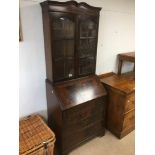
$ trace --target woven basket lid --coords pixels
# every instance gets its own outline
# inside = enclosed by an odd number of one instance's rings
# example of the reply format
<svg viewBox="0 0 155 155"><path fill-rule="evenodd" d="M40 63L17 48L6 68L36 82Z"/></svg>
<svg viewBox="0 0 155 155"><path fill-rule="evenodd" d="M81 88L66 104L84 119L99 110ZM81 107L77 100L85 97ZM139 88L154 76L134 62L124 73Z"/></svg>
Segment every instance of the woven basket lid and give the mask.
<svg viewBox="0 0 155 155"><path fill-rule="evenodd" d="M40 148L44 146L45 143L54 143L55 141L55 136L54 134L39 115L35 114L24 118L19 121L19 151L20 155L27 153L29 153Z"/></svg>

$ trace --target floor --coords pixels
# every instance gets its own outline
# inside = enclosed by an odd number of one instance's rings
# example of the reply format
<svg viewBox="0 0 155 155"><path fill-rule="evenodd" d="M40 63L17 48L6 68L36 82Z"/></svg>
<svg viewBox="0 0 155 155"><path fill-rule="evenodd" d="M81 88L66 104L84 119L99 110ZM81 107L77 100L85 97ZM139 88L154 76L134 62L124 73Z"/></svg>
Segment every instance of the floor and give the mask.
<svg viewBox="0 0 155 155"><path fill-rule="evenodd" d="M101 137L101 138L99 137L95 138L81 146L71 152L69 155L134 155L135 149L135 133L134 131L129 134L123 138L121 140L117 138L108 131L107 130L105 136Z"/></svg>

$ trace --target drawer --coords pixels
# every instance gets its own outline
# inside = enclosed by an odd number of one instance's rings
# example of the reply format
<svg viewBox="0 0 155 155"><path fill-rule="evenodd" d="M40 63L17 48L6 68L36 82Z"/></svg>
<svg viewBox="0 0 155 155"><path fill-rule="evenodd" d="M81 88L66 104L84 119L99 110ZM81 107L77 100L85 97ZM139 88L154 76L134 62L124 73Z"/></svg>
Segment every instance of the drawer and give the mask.
<svg viewBox="0 0 155 155"><path fill-rule="evenodd" d="M130 128L135 125L135 110L132 111L124 115L123 129L124 130L126 130Z"/></svg>
<svg viewBox="0 0 155 155"><path fill-rule="evenodd" d="M103 122L101 121L97 121L99 122L92 124L94 125L89 125L88 127L77 131L73 133L72 133L68 131L67 133L65 132L63 136L63 146L61 146L65 149L70 148L72 146L74 146L82 142L84 142L84 141L97 135L104 131L104 129Z"/></svg>
<svg viewBox="0 0 155 155"><path fill-rule="evenodd" d="M125 113L135 108L135 94L131 94L133 95L127 97L125 105L125 112L124 110Z"/></svg>
<svg viewBox="0 0 155 155"><path fill-rule="evenodd" d="M66 121L64 123L63 130L65 131L74 132L78 130L82 129L90 125L96 123L94 122L103 120L104 122L104 112L98 112L100 113L96 113L89 116L85 118L81 119L77 121L78 120Z"/></svg>
<svg viewBox="0 0 155 155"><path fill-rule="evenodd" d="M81 104L82 105L78 105L70 109L64 111L63 114L63 120L65 121L65 125L67 123L71 124L75 122L76 120L76 122L82 120L92 117L94 115L99 114L99 115L104 112L104 100L103 98L99 98L89 102Z"/></svg>

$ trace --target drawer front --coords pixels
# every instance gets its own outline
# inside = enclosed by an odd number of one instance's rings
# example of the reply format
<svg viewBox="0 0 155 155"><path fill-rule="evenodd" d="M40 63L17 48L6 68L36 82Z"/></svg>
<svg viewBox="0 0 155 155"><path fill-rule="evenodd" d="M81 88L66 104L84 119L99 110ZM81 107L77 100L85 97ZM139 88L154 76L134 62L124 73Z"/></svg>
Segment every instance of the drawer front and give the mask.
<svg viewBox="0 0 155 155"><path fill-rule="evenodd" d="M133 95L128 96L126 100L125 107L125 113L135 108L135 94L131 94Z"/></svg>
<svg viewBox="0 0 155 155"><path fill-rule="evenodd" d="M66 132L67 131L72 132L72 133L76 131L84 128L90 125L95 123L97 121L104 121L104 114L103 112L101 113L102 112L95 114L83 119L81 119L77 121L73 121L69 122L69 121L64 122L63 130Z"/></svg>
<svg viewBox="0 0 155 155"><path fill-rule="evenodd" d="M123 125L123 130L126 130L134 126L135 124L135 110L134 110L130 112L126 114L125 113Z"/></svg>
<svg viewBox="0 0 155 155"><path fill-rule="evenodd" d="M69 132L65 133L67 132L64 132L63 137L63 141L62 146L64 150L65 150L72 147L77 145L83 142L88 139L93 137L99 134L103 131L104 131L103 123L102 121L98 121L98 123L94 123L94 124L89 126L89 127L79 130L73 133Z"/></svg>
<svg viewBox="0 0 155 155"><path fill-rule="evenodd" d="M80 105L78 105L70 109L64 111L63 113L63 117L64 123L68 125L70 124L74 124L74 122L77 122L81 120L87 119L93 116L94 114L94 116L102 114L104 110L104 100L103 98L99 98L99 99L94 100L87 103L84 103Z"/></svg>

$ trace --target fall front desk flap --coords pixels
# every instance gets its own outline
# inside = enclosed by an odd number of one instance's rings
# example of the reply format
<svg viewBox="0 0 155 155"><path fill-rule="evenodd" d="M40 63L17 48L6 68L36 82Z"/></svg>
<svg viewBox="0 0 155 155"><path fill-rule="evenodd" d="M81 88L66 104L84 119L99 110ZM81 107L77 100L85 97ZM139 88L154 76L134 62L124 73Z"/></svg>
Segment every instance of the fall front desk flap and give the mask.
<svg viewBox="0 0 155 155"><path fill-rule="evenodd" d="M94 75L92 76L86 77L74 80L71 80L66 82L62 82L58 84L57 83L54 87L54 89L56 93L58 97L59 95L61 107L64 109L68 109L69 108L85 102L87 102L97 98L102 97L106 95L106 92L103 86L100 81L96 75Z"/></svg>

